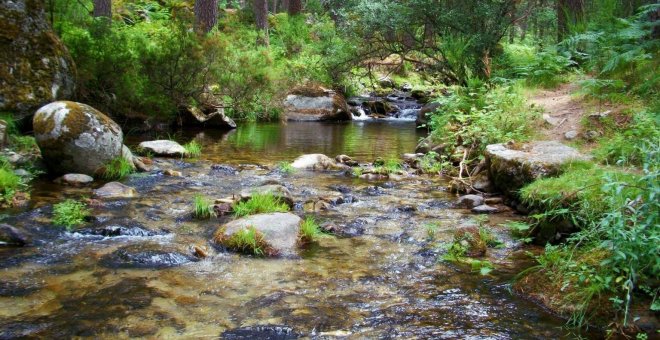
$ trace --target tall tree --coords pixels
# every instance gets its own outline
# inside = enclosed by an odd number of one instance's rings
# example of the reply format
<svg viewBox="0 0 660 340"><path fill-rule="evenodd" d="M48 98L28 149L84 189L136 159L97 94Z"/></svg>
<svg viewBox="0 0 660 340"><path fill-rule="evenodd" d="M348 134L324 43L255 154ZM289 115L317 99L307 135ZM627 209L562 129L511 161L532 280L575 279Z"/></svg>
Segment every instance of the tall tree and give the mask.
<svg viewBox="0 0 660 340"><path fill-rule="evenodd" d="M563 41L569 33L570 27L578 24L584 20L585 5L584 0L557 0L556 7L557 21L558 41Z"/></svg>
<svg viewBox="0 0 660 340"><path fill-rule="evenodd" d="M217 0L195 0L194 8L195 18L195 26L197 31L201 33L207 33L217 24L218 12L218 7Z"/></svg>
<svg viewBox="0 0 660 340"><path fill-rule="evenodd" d="M94 0L93 3L93 16L96 17L104 17L111 18L112 15L111 10L111 0Z"/></svg>
<svg viewBox="0 0 660 340"><path fill-rule="evenodd" d="M293 15L297 15L301 13L302 11L302 1L300 0L289 0L288 13L293 16Z"/></svg>
<svg viewBox="0 0 660 340"><path fill-rule="evenodd" d="M269 45L269 37L268 10L268 0L254 0L254 11L256 23L257 28L260 30L260 35L257 42L262 45Z"/></svg>

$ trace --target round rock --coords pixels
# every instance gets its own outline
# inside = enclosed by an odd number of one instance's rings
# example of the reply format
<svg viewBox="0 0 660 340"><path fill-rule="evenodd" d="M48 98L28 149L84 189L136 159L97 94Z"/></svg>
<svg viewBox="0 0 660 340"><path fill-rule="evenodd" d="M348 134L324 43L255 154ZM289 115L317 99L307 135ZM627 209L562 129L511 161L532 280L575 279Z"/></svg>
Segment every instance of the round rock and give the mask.
<svg viewBox="0 0 660 340"><path fill-rule="evenodd" d="M157 156L170 157L181 157L186 155L186 150L183 146L178 143L174 141L166 140L156 140L154 141L147 141L140 143L138 148L146 151L152 153Z"/></svg>
<svg viewBox="0 0 660 340"><path fill-rule="evenodd" d="M94 196L98 198L115 199L120 199L137 197L138 195L137 191L133 188L125 185L118 182L111 182L98 189L94 190Z"/></svg>

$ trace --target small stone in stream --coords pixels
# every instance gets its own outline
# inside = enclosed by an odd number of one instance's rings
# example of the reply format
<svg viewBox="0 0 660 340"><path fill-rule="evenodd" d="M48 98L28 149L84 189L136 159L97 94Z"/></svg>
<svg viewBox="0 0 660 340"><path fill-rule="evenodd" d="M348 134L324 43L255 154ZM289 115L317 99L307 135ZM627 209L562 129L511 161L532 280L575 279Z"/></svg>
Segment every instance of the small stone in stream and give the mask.
<svg viewBox="0 0 660 340"><path fill-rule="evenodd" d="M490 205L494 205L501 204L503 203L503 199L500 197L489 197L491 198L486 198L484 201L485 204Z"/></svg>
<svg viewBox="0 0 660 340"><path fill-rule="evenodd" d="M485 204L482 204L471 209L472 213L483 214L490 214L499 212L499 209Z"/></svg>
<svg viewBox="0 0 660 340"><path fill-rule="evenodd" d="M168 140L156 140L154 141L146 141L139 144L138 149L150 152L157 156L172 157L181 157L186 155L187 153L185 148L177 142Z"/></svg>
<svg viewBox="0 0 660 340"><path fill-rule="evenodd" d="M6 245L13 246L24 246L30 243L30 238L27 234L20 230L14 227L7 224L0 224L0 246Z"/></svg>
<svg viewBox="0 0 660 340"><path fill-rule="evenodd" d="M232 340L260 339L281 340L288 340L299 339L302 335L296 333L293 328L287 326L271 325L259 325L255 326L251 326L227 330L220 335L221 339Z"/></svg>
<svg viewBox="0 0 660 340"><path fill-rule="evenodd" d="M211 166L211 170L212 174L219 175L235 175L239 172L235 168L228 165L219 164L215 164Z"/></svg>
<svg viewBox="0 0 660 340"><path fill-rule="evenodd" d="M409 205L403 205L405 206L400 206L396 208L396 211L401 212L413 212L417 211L417 208L415 206Z"/></svg>
<svg viewBox="0 0 660 340"><path fill-rule="evenodd" d="M465 195L458 198L457 204L458 206L470 209L481 205L484 204L484 198L480 196L476 195Z"/></svg>
<svg viewBox="0 0 660 340"><path fill-rule="evenodd" d="M183 177L183 175L180 171L176 171L171 169L168 169L164 171L164 175L174 177Z"/></svg>
<svg viewBox="0 0 660 340"><path fill-rule="evenodd" d="M573 140L578 137L578 132L574 130L570 130L572 131L569 131L564 134L564 138L567 140Z"/></svg>
<svg viewBox="0 0 660 340"><path fill-rule="evenodd" d="M84 186L91 184L94 180L92 177L84 174L67 174L55 180L55 182L66 185L79 187Z"/></svg>
<svg viewBox="0 0 660 340"><path fill-rule="evenodd" d="M378 174L368 173L360 176L359 178L362 179L370 181L375 181L388 179L388 176L386 175Z"/></svg>
<svg viewBox="0 0 660 340"><path fill-rule="evenodd" d="M112 199L132 198L137 197L138 193L134 188L125 185L118 182L111 182L98 189L94 190L94 195L99 198Z"/></svg>
<svg viewBox="0 0 660 340"><path fill-rule="evenodd" d="M133 157L133 162L136 168L139 172L149 172L153 170L152 162L147 158L141 157Z"/></svg>
<svg viewBox="0 0 660 340"><path fill-rule="evenodd" d="M197 245L194 245L193 248L193 254L198 258L202 259L208 257L208 253L206 249Z"/></svg>
<svg viewBox="0 0 660 340"><path fill-rule="evenodd" d="M232 213L233 209L233 203L218 203L213 206L213 211L215 212L216 216L224 216Z"/></svg>
<svg viewBox="0 0 660 340"><path fill-rule="evenodd" d="M395 187L395 184L392 182L387 182L380 185L383 187L381 188L390 189Z"/></svg>
<svg viewBox="0 0 660 340"><path fill-rule="evenodd" d="M344 194L350 193L352 190L348 186L342 185L330 185L328 188L332 190L337 191Z"/></svg>
<svg viewBox="0 0 660 340"><path fill-rule="evenodd" d="M358 166L359 164L357 161L353 160L350 156L344 155L339 155L334 159L339 163L344 164L350 166Z"/></svg>

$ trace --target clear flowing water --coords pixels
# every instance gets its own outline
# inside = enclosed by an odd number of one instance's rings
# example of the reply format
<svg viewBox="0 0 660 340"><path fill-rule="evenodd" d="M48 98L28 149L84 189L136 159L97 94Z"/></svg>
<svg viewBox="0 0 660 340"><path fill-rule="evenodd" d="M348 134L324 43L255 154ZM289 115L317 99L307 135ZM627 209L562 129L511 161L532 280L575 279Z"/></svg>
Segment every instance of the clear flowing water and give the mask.
<svg viewBox="0 0 660 340"><path fill-rule="evenodd" d="M502 249L490 249L486 257L497 266L491 275L483 276L462 265L442 261L442 245L452 239L454 229L475 223L469 212L451 207L455 198L446 192L443 179L413 175L393 182L368 182L350 177L340 172L297 172L288 176L272 169L273 165L305 153L348 154L363 162L413 151L419 135L411 122L358 122L347 124L298 123L245 125L229 133L200 132L180 135L183 142L195 137L205 145L204 157L193 162L157 159L156 167L181 171L185 177L166 177L160 171L134 175L122 182L138 189L138 199L92 202L92 219L80 229L70 233L51 225L52 203L67 197L91 196L91 188L73 189L43 181L35 188L30 209L4 221L33 233L32 247L0 249L0 338L207 338L289 338L297 336L316 338L441 338L538 339L571 337L562 327L564 322L535 305L508 292L512 276L531 263L499 224L511 215L490 216L488 223L505 245ZM350 201L314 215L322 222L347 230L343 237L326 236L301 251L298 257L266 259L240 255L214 248L209 242L214 230L232 217L200 221L193 219L190 213L195 193L219 199L273 180L288 186L297 204L294 213L306 216L301 204L319 197L337 195L351 196ZM192 255L194 246L206 249L209 256L199 260ZM439 226L432 238L426 227L431 222ZM217 166L213 164L232 164L237 171ZM147 138L139 135L132 142Z"/></svg>

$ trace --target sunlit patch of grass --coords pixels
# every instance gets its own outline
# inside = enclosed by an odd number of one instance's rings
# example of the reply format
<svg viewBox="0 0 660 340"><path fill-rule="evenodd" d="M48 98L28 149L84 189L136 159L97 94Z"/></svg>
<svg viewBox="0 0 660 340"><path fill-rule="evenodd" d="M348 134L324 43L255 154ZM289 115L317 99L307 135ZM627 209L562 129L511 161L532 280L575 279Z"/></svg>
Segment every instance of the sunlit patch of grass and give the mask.
<svg viewBox="0 0 660 340"><path fill-rule="evenodd" d="M250 215L263 213L284 212L289 211L289 207L287 204L283 203L271 193L254 193L250 199L244 202L240 202L233 207L233 210L236 217L241 217Z"/></svg>
<svg viewBox="0 0 660 340"><path fill-rule="evenodd" d="M309 243L315 241L318 237L322 235L322 232L318 223L314 217L308 215L303 221L300 228L300 239L302 244Z"/></svg>
<svg viewBox="0 0 660 340"><path fill-rule="evenodd" d="M54 215L53 222L56 225L62 226L70 231L76 226L83 224L85 219L90 213L85 204L74 200L69 199L54 205L53 211Z"/></svg>
<svg viewBox="0 0 660 340"><path fill-rule="evenodd" d="M118 180L123 178L136 171L133 165L130 161L123 157L119 156L106 164L102 172L101 177L107 180Z"/></svg>
<svg viewBox="0 0 660 340"><path fill-rule="evenodd" d="M196 218L201 219L208 219L216 215L213 209L213 205L211 201L207 198L200 194L196 194L194 198L194 207L193 214Z"/></svg>
<svg viewBox="0 0 660 340"><path fill-rule="evenodd" d="M186 151L186 156L196 158L202 155L202 145L195 140L193 140L188 143L184 145L184 147Z"/></svg>
<svg viewBox="0 0 660 340"><path fill-rule="evenodd" d="M295 173L296 169L294 168L290 162L280 162L277 167L278 168L280 172L287 175Z"/></svg>
<svg viewBox="0 0 660 340"><path fill-rule="evenodd" d="M275 255L273 251L264 240L264 236L253 226L249 226L244 229L237 232L228 237L224 235L225 231L223 230L219 230L214 239L215 243L221 244L228 248L235 251L258 256L271 255Z"/></svg>

